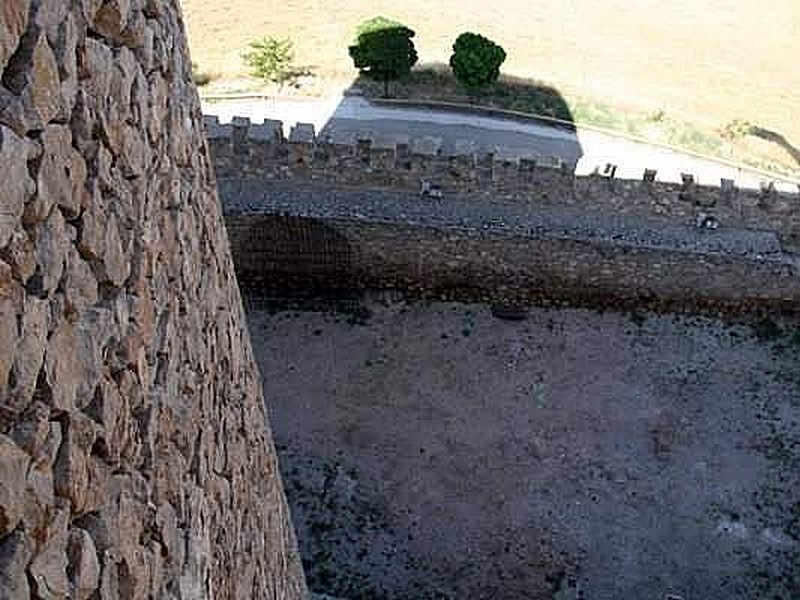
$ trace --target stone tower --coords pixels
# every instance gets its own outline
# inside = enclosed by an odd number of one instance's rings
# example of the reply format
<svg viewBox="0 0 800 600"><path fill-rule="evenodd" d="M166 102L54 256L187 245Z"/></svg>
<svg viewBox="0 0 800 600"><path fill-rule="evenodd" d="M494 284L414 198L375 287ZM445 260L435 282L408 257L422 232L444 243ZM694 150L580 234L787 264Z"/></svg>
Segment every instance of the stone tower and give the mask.
<svg viewBox="0 0 800 600"><path fill-rule="evenodd" d="M0 598L236 598L305 598L307 594L279 474L212 173L177 0L4 0L0 1L0 451Z"/></svg>

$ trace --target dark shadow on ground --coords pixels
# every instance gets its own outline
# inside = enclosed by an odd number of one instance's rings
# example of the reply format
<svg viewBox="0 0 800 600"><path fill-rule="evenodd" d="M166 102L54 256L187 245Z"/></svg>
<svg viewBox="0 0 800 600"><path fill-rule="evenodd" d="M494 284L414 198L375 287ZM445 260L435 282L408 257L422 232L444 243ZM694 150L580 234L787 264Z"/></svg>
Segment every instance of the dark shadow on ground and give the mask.
<svg viewBox="0 0 800 600"><path fill-rule="evenodd" d="M430 100L447 100L455 102L462 102L529 113L573 122L573 116L567 103L559 91L550 85L532 79L503 75L497 81L479 92L471 93L458 84L448 65L441 63L427 63L414 68L408 76L390 84L388 97L401 99ZM354 82L353 87L361 89L368 97L384 97L383 84L360 75Z"/></svg>
<svg viewBox="0 0 800 600"><path fill-rule="evenodd" d="M238 279L241 287L270 295L274 293L307 296L321 289L328 291L348 290L353 287L348 280L352 270L353 250L349 241L332 227L319 220L299 217L276 215L265 215L258 217L239 218L228 217L226 221Z"/></svg>
<svg viewBox="0 0 800 600"><path fill-rule="evenodd" d="M535 81L505 76L478 94L470 94L458 85L448 67L441 64L430 64L416 68L407 76L389 85L391 99L414 101L412 108L428 114L417 121L410 121L398 114L397 120L386 115L374 120L364 120L340 105L319 133L321 138L337 143L355 143L359 137L368 134L382 146L399 141L410 142L412 149L414 140L427 137L440 138L439 154L447 156L457 155L457 142L471 141L478 157L491 153L501 158L516 159L523 157L558 157L574 171L583 153L573 126L573 115L565 99L557 89ZM517 117L480 110L473 113L466 109L463 121L444 121L434 115L439 112L461 112L456 110L425 105L431 101L440 101L515 111L558 119L566 123L561 125L523 116ZM385 99L383 82L359 75L349 90L358 90L366 97L374 100ZM487 127L470 120L469 116L484 117L515 122L515 127ZM531 126L546 126L548 130L532 131Z"/></svg>
<svg viewBox="0 0 800 600"><path fill-rule="evenodd" d="M752 135L761 139L774 143L783 149L788 153L798 166L800 166L800 149L790 143L782 134L759 126L753 126L749 132Z"/></svg>

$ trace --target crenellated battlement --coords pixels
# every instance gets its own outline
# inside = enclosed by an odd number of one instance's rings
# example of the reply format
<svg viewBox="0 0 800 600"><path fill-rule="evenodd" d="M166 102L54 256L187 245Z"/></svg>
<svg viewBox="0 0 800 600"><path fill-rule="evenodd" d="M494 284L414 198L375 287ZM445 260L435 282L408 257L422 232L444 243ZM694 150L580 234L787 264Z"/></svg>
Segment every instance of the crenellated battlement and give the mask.
<svg viewBox="0 0 800 600"><path fill-rule="evenodd" d="M441 137L395 139L389 142L369 132L362 132L350 143L336 143L317 134L312 124L297 123L286 138L281 121L268 120L252 124L249 119L236 117L229 123L221 124L217 118L205 116L206 131L218 177L232 177L318 181L338 185L437 191L431 196L468 195L479 194L518 199L528 202L580 206L622 214L661 215L685 224L698 224L710 216L719 225L775 230L784 241L796 245L800 239L800 193L782 193L769 183L758 190L738 188L733 180L723 179L713 185L702 185L693 174L683 173L680 182L659 181L656 169L646 169L638 180L616 178L616 165L609 164L587 176L579 176L558 156L517 157L501 146L490 153L479 153L476 144L470 140L457 141L454 152L445 154Z"/></svg>
<svg viewBox="0 0 800 600"><path fill-rule="evenodd" d="M455 155L444 155L441 138L430 136L383 141L366 132L356 137L354 143L336 143L317 135L312 124L299 123L292 127L288 138L283 135L283 123L269 119L255 125L246 118L235 117L230 123L220 124L217 118L205 116L206 133L214 153L218 176L264 175L284 173L288 176L301 176L313 179L330 177L341 183L378 184L419 189L421 181L430 181L444 191L472 193L483 191L519 191L535 179L553 185L559 180L570 182L572 173L560 158L553 156L513 159L501 147L494 153L479 155L476 144L470 140L457 141Z"/></svg>

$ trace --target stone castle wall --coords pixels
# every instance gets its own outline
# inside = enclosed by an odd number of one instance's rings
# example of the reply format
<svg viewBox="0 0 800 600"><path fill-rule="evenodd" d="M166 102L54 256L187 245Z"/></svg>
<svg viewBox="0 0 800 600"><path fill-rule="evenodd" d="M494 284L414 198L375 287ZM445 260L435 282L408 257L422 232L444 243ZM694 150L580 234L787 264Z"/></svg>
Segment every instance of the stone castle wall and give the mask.
<svg viewBox="0 0 800 600"><path fill-rule="evenodd" d="M800 276L797 265L780 255L763 258L722 253L680 251L674 248L626 244L608 240L586 239L544 231L526 235L513 232L435 223L364 219L342 215L280 214L229 214L226 220L241 285L257 290L316 288L322 290L397 289L428 298L489 302L512 306L557 302L585 306L744 313L774 311L797 313L800 300Z"/></svg>
<svg viewBox="0 0 800 600"><path fill-rule="evenodd" d="M621 214L655 215L669 217L680 223L693 224L700 212L713 215L725 226L774 230L786 242L794 245L800 243L800 194L777 193L769 184L760 190L738 189L731 180L722 180L715 186L700 185L694 176L686 174L680 184L657 181L657 171L646 171L640 181L615 179L613 166L605 173L577 178L557 156L510 160L498 155L478 155L470 141L457 142L455 156L442 155L441 140L430 137L385 145L375 141L368 132L353 144L335 144L316 136L313 125L299 124L292 128L289 138L284 137L282 123L273 120L253 125L247 118L234 118L231 123L221 124L216 117L206 117L206 128L216 170L219 177L314 181L339 185L420 190L422 182L430 182L447 194L482 194L494 197L509 197L536 204L578 206Z"/></svg>
<svg viewBox="0 0 800 600"><path fill-rule="evenodd" d="M768 186L760 190L738 189L731 180L722 180L717 187L701 186L687 173L680 184L660 182L654 170L645 172L641 181L617 180L612 166L607 173L578 178L557 158L508 160L491 155L478 156L469 142L457 142L455 156L444 156L435 137L380 146L366 133L354 144L335 144L317 137L311 125L297 124L285 140L282 123L270 120L258 125L237 117L228 125L206 116L206 128L215 167L220 177L224 208L240 280L250 284L258 278L325 287L399 287L434 296L445 295L515 304L550 298L581 303L643 305L694 310L708 308L741 311L778 309L796 311L800 297L800 278L793 252L800 246L800 195L780 193ZM426 181L442 191L442 199L417 195ZM717 218L719 231L700 230L697 222L708 215Z"/></svg>
<svg viewBox="0 0 800 600"><path fill-rule="evenodd" d="M217 598L305 598L306 591L272 443L204 135L198 98L193 87L181 15L176 0L1 0L0 11L0 483L0 598L76 599Z"/></svg>

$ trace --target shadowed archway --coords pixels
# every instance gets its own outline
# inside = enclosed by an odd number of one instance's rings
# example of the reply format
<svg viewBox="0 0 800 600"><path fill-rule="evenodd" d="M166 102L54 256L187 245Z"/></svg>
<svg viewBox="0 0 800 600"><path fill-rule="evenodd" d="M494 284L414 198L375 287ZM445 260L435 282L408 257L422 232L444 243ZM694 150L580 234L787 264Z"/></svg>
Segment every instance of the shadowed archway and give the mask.
<svg viewBox="0 0 800 600"><path fill-rule="evenodd" d="M273 215L230 217L226 221L238 279L241 286L249 291L274 292L310 293L325 290L343 290L351 287L353 249L348 240L331 226L317 219L293 216Z"/></svg>

